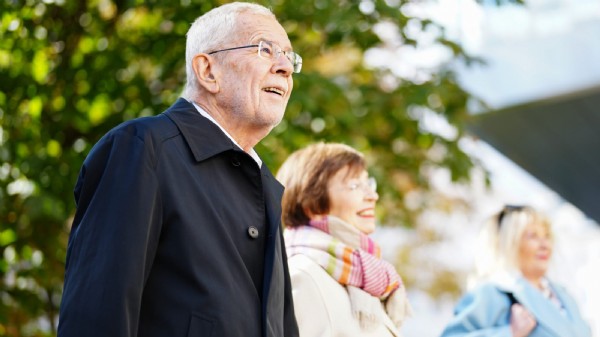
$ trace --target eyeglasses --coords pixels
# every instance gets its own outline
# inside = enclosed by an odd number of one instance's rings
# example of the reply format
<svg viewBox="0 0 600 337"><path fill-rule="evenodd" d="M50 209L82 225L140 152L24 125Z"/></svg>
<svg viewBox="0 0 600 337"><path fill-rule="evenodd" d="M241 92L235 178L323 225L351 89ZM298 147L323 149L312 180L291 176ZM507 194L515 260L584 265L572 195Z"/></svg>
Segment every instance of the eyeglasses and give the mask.
<svg viewBox="0 0 600 337"><path fill-rule="evenodd" d="M519 211L523 210L526 206L509 205L505 205L498 215L498 227L500 227L502 223L502 220L510 213Z"/></svg>
<svg viewBox="0 0 600 337"><path fill-rule="evenodd" d="M377 187L377 183L374 177L369 177L367 180L363 181L355 182L351 184L348 186L351 191L354 191L360 189L366 192L376 192Z"/></svg>
<svg viewBox="0 0 600 337"><path fill-rule="evenodd" d="M278 44L268 41L260 41L258 44L229 48L214 51L207 53L210 55L220 52L248 48L252 48L257 47L257 52L259 57L273 61L278 59L282 53L288 59L293 66L293 73L300 73L302 66L302 57L296 53L292 51L286 51L281 48Z"/></svg>

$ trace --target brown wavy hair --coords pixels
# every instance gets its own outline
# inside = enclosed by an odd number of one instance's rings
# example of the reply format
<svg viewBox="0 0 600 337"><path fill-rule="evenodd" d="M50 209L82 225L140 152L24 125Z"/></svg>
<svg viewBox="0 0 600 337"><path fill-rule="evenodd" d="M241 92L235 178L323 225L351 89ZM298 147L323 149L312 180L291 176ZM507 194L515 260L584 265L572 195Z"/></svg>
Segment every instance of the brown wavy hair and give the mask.
<svg viewBox="0 0 600 337"><path fill-rule="evenodd" d="M305 225L310 219L310 215L321 214L328 214L330 207L330 202L328 194L328 185L331 178L342 169L348 168L348 175L358 174L366 168L366 163L363 155L352 147L339 143L325 143L321 142L310 145L291 154L278 171L276 177L285 187L282 203L282 223L288 227L295 227Z"/></svg>

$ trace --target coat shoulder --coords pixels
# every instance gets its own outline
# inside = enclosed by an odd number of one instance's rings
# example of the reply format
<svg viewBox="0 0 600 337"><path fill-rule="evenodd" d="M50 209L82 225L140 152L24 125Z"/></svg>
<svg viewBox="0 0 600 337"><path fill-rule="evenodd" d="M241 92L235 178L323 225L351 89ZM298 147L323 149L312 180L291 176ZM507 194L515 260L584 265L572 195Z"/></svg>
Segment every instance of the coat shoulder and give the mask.
<svg viewBox="0 0 600 337"><path fill-rule="evenodd" d="M480 305L483 307L491 306L494 307L499 307L510 306L510 299L507 293L499 288L495 285L490 283L485 283L476 287L470 291L465 294L459 304L459 306L469 304L473 304Z"/></svg>
<svg viewBox="0 0 600 337"><path fill-rule="evenodd" d="M122 133L128 134L137 137L146 143L151 142L155 142L159 143L165 140L176 136L180 133L173 121L163 114L160 114L155 116L137 118L125 122L112 129L107 135Z"/></svg>
<svg viewBox="0 0 600 337"><path fill-rule="evenodd" d="M175 124L167 117L163 113L156 116L136 118L122 123L118 125L106 133L93 147L87 157L85 162L86 166L98 161L103 162L115 152L113 149L120 148L124 155L123 149L127 148L138 149L135 151L143 151L148 153L150 158L156 158L164 142L178 136L180 133Z"/></svg>
<svg viewBox="0 0 600 337"><path fill-rule="evenodd" d="M454 316L446 326L442 333L441 337L458 336L510 336L509 318L510 306L510 300L506 293L497 288L494 284L486 283L478 286L465 294L459 301L454 310Z"/></svg>

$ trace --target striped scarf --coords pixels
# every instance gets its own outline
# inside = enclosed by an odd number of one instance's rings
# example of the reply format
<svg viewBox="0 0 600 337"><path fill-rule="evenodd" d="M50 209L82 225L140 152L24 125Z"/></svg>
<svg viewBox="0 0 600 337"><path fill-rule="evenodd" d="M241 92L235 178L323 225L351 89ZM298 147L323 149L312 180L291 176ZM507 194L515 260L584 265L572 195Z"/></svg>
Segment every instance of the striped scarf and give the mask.
<svg viewBox="0 0 600 337"><path fill-rule="evenodd" d="M341 284L360 288L383 301L395 290L402 286L402 280L391 264L381 259L381 252L379 246L370 238L354 227L337 218L330 216L322 220L311 221L305 226L286 229L285 234L286 249L289 257L299 254L306 255L320 265L336 280Z"/></svg>

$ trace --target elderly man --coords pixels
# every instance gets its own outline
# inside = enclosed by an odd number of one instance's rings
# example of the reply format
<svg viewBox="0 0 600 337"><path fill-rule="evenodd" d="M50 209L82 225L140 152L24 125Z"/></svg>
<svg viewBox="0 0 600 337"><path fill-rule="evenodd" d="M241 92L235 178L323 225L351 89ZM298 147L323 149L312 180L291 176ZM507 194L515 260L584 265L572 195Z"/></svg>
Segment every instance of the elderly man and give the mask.
<svg viewBox="0 0 600 337"><path fill-rule="evenodd" d="M244 3L231 3L212 10L197 19L187 33L186 58L187 82L182 98L161 115L129 121L113 129L96 144L83 164L75 189L77 208L69 241L64 288L58 331L60 337L126 336L163 337L205 336L232 337L268 337L297 336L286 257L280 227L280 202L283 189L252 148L281 121L292 89L292 74L301 70L301 57L293 52L287 34L271 12L262 6Z"/></svg>

